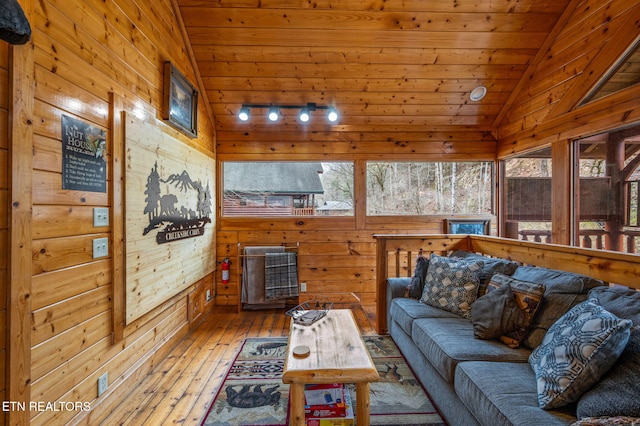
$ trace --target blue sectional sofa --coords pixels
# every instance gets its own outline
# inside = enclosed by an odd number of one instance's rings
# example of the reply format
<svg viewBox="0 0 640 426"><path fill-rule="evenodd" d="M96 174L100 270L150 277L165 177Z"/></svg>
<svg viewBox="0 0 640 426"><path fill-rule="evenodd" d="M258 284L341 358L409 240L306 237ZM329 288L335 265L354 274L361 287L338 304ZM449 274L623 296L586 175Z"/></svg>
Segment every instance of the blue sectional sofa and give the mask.
<svg viewBox="0 0 640 426"><path fill-rule="evenodd" d="M498 339L483 339L476 337L478 324L471 315L463 316L450 310L428 304L415 297L424 290L415 288L415 282L424 281L417 266L415 277L388 277L385 281L386 293L381 298L385 303L386 328L449 425L568 425L595 420L605 422L615 416L640 416L640 332L640 294L631 289L609 287L602 281L578 273L542 267L525 266L512 260L484 256L464 250L447 250L446 256L484 261L479 275L480 287L486 286L499 277L544 285L544 294L527 331L517 346ZM597 299L604 309L626 319L625 332L621 359L593 384L580 391L581 396L577 401L549 409L540 408L538 381L530 360L532 352L546 342L548 331L568 312L590 303L586 299Z"/></svg>

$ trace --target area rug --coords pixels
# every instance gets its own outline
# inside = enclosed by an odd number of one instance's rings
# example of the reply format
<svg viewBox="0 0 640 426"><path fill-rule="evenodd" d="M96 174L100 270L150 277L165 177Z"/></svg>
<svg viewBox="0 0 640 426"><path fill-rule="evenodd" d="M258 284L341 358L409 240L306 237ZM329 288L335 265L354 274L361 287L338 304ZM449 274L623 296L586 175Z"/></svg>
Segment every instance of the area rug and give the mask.
<svg viewBox="0 0 640 426"><path fill-rule="evenodd" d="M245 340L226 376L203 421L202 426L260 425L283 426L288 424L288 402L289 386L281 381L287 342L287 338L251 338ZM370 395L371 425L433 426L445 424L421 386L406 363L398 348L389 336L365 336L364 340L380 375L380 381L371 383ZM355 404L355 385L347 384Z"/></svg>

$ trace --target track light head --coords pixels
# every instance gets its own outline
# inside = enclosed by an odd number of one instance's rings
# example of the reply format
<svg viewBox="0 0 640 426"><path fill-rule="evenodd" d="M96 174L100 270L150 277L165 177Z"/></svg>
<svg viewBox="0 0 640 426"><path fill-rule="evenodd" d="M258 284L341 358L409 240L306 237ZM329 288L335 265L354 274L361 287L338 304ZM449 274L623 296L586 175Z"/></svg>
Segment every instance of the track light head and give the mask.
<svg viewBox="0 0 640 426"><path fill-rule="evenodd" d="M330 122L336 122L338 118L338 114L335 108L331 107L328 110L328 112L327 117Z"/></svg>
<svg viewBox="0 0 640 426"><path fill-rule="evenodd" d="M242 121L247 121L249 118L249 108L244 106L243 106L240 111L238 115L238 118Z"/></svg>
<svg viewBox="0 0 640 426"><path fill-rule="evenodd" d="M307 123L310 119L310 116L309 109L307 108L303 108L300 113L299 117L300 121Z"/></svg>
<svg viewBox="0 0 640 426"><path fill-rule="evenodd" d="M277 108L273 107L272 106L269 110L268 115L268 119L273 122L277 121L279 118L279 113Z"/></svg>

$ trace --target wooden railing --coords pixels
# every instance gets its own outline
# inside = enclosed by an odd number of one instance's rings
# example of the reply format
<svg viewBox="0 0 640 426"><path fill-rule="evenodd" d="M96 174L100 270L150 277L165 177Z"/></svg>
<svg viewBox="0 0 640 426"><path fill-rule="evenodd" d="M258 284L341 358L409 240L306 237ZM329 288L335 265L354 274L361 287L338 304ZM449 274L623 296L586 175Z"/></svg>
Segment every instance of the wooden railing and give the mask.
<svg viewBox="0 0 640 426"><path fill-rule="evenodd" d="M306 208L293 208L293 215L296 216L314 216L315 214L315 208L313 207L310 207Z"/></svg>
<svg viewBox="0 0 640 426"><path fill-rule="evenodd" d="M592 230L589 229L585 230L580 230L580 247L597 249L602 250L610 249L606 246L605 237L608 233L607 231L594 229ZM552 243L551 231L545 230L520 230L518 233L521 241L527 241ZM633 254L640 253L640 231L630 230L623 230L622 234L625 241L624 248L624 252Z"/></svg>

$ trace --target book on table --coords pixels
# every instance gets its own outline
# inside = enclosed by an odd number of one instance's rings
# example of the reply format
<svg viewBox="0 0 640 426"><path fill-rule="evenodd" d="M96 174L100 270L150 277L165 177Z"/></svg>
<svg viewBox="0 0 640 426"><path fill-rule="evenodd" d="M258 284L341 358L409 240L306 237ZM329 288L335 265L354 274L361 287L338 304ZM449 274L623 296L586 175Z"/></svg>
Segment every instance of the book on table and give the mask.
<svg viewBox="0 0 640 426"><path fill-rule="evenodd" d="M307 426L354 426L354 414L349 391L343 384L321 384L319 385L307 385L305 388L305 421Z"/></svg>

